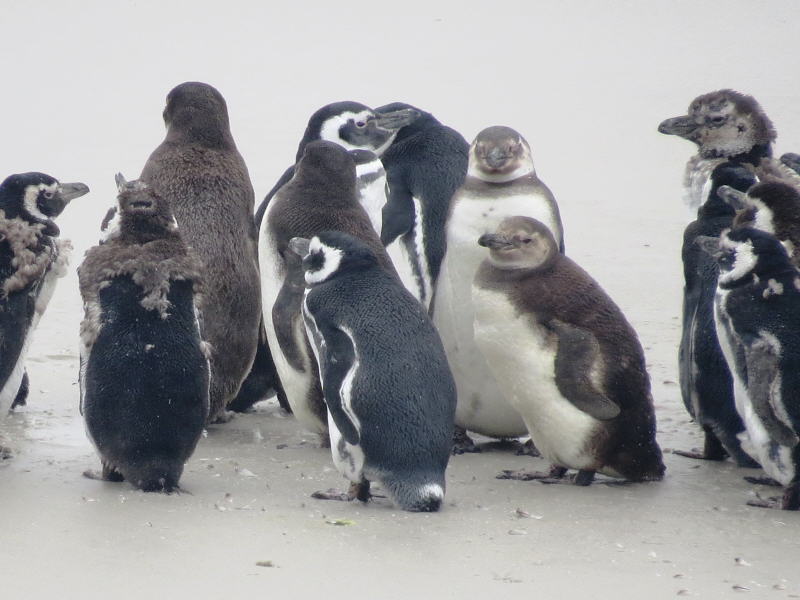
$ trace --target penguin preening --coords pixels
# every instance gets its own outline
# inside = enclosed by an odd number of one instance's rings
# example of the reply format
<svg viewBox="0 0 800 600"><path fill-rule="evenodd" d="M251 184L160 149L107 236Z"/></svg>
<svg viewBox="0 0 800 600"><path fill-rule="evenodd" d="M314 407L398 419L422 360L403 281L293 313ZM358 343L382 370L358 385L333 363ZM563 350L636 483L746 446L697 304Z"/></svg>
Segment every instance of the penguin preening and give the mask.
<svg viewBox="0 0 800 600"><path fill-rule="evenodd" d="M28 387L28 378L24 366L25 357L34 331L52 296L58 278L64 275L72 247L70 241L59 239L60 230L54 221L70 201L87 193L89 188L81 183L61 183L49 175L35 172L10 175L0 185L0 422L4 418L11 407L25 403Z"/></svg>
<svg viewBox="0 0 800 600"><path fill-rule="evenodd" d="M332 456L337 469L352 482L350 497L368 500L370 481L377 481L402 509L412 511L437 511L442 504L445 490L445 473L450 453L455 405L455 387L440 340L425 310L394 275L386 272L372 248L360 240L340 232L323 232L309 240L294 237L290 247L303 258L304 277L308 287L303 303L303 314L319 367L328 415ZM329 498L329 494L317 493L314 497Z"/></svg>
<svg viewBox="0 0 800 600"><path fill-rule="evenodd" d="M119 194L118 201L119 228L115 234L89 250L78 271L85 313L81 326L81 409L89 436L101 459L103 481L126 481L145 491L171 491L177 487L185 464L199 440L209 412L209 372L208 347L201 339L198 310L202 265L188 250L166 200L140 181L126 182L118 175Z"/></svg>
<svg viewBox="0 0 800 600"><path fill-rule="evenodd" d="M475 340L510 405L520 414L538 450L555 466L549 474L504 472L499 478L529 479L563 477L568 469L578 469L577 485L589 485L597 472L634 481L661 480L665 469L661 452L655 438L656 424L644 354L636 334L616 305L588 274L561 252L549 226L529 217L509 217L474 242L490 249L474 278L473 289Z"/></svg>

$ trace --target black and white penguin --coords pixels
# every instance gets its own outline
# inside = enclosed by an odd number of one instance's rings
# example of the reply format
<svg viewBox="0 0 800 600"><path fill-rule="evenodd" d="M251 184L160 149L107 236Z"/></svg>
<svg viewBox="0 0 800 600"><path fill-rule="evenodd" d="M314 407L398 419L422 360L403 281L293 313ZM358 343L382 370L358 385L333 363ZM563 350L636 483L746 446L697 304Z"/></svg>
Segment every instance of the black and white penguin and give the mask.
<svg viewBox="0 0 800 600"><path fill-rule="evenodd" d="M687 115L664 120L658 127L659 132L679 136L697 144L697 153L687 163L684 175L684 200L693 212L709 198L710 176L715 167L726 161L757 166L761 160L772 156L772 144L777 136L772 123L759 104L754 98L729 89L724 89L699 96L692 101Z"/></svg>
<svg viewBox="0 0 800 600"><path fill-rule="evenodd" d="M181 235L203 264L205 285L202 336L211 346L211 407L208 419L213 422L226 419L226 406L236 395L254 360L261 312L257 257L257 233L253 221L254 195L247 168L237 149L230 131L227 107L223 97L216 89L204 83L188 82L179 85L168 93L164 117L167 128L166 140L150 155L140 178L168 202L180 228Z"/></svg>
<svg viewBox="0 0 800 600"><path fill-rule="evenodd" d="M359 202L368 214L371 223L376 232L380 237L382 226L382 211L387 199L386 192L386 174L381 160L376 153L367 150L360 149L349 151L356 166L356 183Z"/></svg>
<svg viewBox="0 0 800 600"><path fill-rule="evenodd" d="M703 238L699 243L718 260L720 267L715 312L720 341L734 379L736 406L747 428L741 444L761 465L768 475L786 487L780 506L784 509L797 511L800 507L800 271L792 264L784 247L772 234L747 227L723 232L720 238Z"/></svg>
<svg viewBox="0 0 800 600"><path fill-rule="evenodd" d="M407 511L437 511L440 507L445 493L445 473L450 453L456 397L455 387L440 340L425 310L397 279L383 268L373 249L361 241L341 232L323 232L311 239L294 238L291 243L292 249L304 257L305 281L309 287L303 302L303 313L318 362L328 415L332 455L336 467L351 483L352 496L367 500L370 482L378 481L396 504Z"/></svg>
<svg viewBox="0 0 800 600"><path fill-rule="evenodd" d="M442 338L458 388L457 426L494 438L512 438L526 435L528 430L521 416L509 403L474 339L473 325L474 311L471 296L472 281L485 256L485 251L475 243L482 234L494 232L502 220L510 216L526 216L538 219L550 227L559 246L563 249L563 230L557 205L552 193L536 174L529 144L520 134L511 128L497 126L485 129L478 134L470 147L468 176L453 196L450 217L446 228L447 248L437 285L434 321Z"/></svg>
<svg viewBox="0 0 800 600"><path fill-rule="evenodd" d="M787 167L792 169L796 173L800 176L800 154L794 153L784 153L780 158L781 163Z"/></svg>
<svg viewBox="0 0 800 600"><path fill-rule="evenodd" d="M597 472L634 481L661 480L665 469L655 437L656 424L644 354L636 334L614 302L586 272L559 251L559 246L549 226L528 217L511 217L502 221L494 232L482 235L476 242L491 249L474 277L473 290L475 340L509 403L520 413L537 448L555 466L548 475L504 472L500 478L531 479L543 477L563 477L568 469L578 469L577 485L589 485Z"/></svg>
<svg viewBox="0 0 800 600"><path fill-rule="evenodd" d="M315 362L307 341L301 314L301 306L304 287L301 266L289 250L289 241L294 237L310 238L322 231L335 230L348 233L364 241L375 252L382 267L394 274L391 262L370 222L368 215L357 199L356 167L352 156L337 143L316 140L307 145L290 181L279 190L268 206L263 220L259 238L259 262L261 269L263 316L269 347L291 409L303 426L326 437L328 424Z"/></svg>
<svg viewBox="0 0 800 600"><path fill-rule="evenodd" d="M117 233L88 251L78 273L85 314L81 326L81 409L89 436L101 458L103 481L126 481L145 491L171 491L177 487L185 464L201 436L209 409L209 364L206 344L202 341L198 319L198 297L202 266L185 245L166 200L140 181L127 183L118 175L120 191L118 199L119 228Z"/></svg>
<svg viewBox="0 0 800 600"><path fill-rule="evenodd" d="M420 117L401 129L392 144L381 157L387 176L388 196L383 215L381 238L405 286L431 311L437 281L446 247L445 230L453 194L463 182L467 172L469 144L457 131L442 124L431 114L402 103L392 103L376 109L382 111L415 110Z"/></svg>
<svg viewBox="0 0 800 600"><path fill-rule="evenodd" d="M693 458L712 460L723 460L730 455L739 466L754 467L754 461L742 450L738 436L744 429L744 425L735 407L732 378L718 341L714 316L714 301L717 285L718 267L716 261L697 244L697 239L702 236L718 237L723 230L731 226L736 211L719 196L719 190L730 189L747 190L757 181L752 170L737 162L723 162L712 171L710 178L710 194L697 211L697 219L688 225L684 232L682 250L684 277L682 317L682 334L679 349L679 380L683 402L688 412L704 432L704 448L699 451L675 450L676 454Z"/></svg>
<svg viewBox="0 0 800 600"><path fill-rule="evenodd" d="M54 220L71 200L87 193L89 188L81 183L61 183L53 177L42 173L32 172L8 176L0 185L0 421L4 418L12 406L25 404L28 388L28 378L23 364L33 333L53 294L57 280L65 274L72 246L69 241L59 239L60 231Z"/></svg>

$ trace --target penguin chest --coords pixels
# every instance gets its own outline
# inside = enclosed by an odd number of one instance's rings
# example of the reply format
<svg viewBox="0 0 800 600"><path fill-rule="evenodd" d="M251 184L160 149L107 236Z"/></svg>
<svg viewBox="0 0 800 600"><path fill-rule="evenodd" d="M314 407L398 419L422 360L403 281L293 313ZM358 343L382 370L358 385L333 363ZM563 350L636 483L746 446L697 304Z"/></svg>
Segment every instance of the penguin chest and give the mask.
<svg viewBox="0 0 800 600"><path fill-rule="evenodd" d="M522 314L510 303L507 294L473 286L473 298L475 313L475 340L510 403L521 415L537 447L547 459L557 465L578 469L598 469L597 460L591 450L591 441L598 433L601 426L598 421L577 408L560 394L555 379L555 361L557 346L555 335L538 324L534 314Z"/></svg>
<svg viewBox="0 0 800 600"><path fill-rule="evenodd" d="M365 210L376 233L380 236L382 228L382 210L386 202L386 181L385 176L378 173L367 173L358 180L359 201L361 205Z"/></svg>
<svg viewBox="0 0 800 600"><path fill-rule="evenodd" d="M695 156L687 162L684 174L684 202L693 213L707 200L712 186L711 174L715 168L727 160L722 158L708 159Z"/></svg>

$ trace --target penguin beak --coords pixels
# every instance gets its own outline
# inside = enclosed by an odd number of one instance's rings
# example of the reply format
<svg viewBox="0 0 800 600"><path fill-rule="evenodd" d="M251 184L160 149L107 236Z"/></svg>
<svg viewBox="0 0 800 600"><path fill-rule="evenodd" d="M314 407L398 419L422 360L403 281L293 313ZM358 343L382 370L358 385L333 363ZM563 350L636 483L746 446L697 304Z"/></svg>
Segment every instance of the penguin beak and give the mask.
<svg viewBox="0 0 800 600"><path fill-rule="evenodd" d="M299 237L295 237L290 240L289 244L289 248L296 254L303 258L307 256L309 252L310 240L305 238Z"/></svg>
<svg viewBox="0 0 800 600"><path fill-rule="evenodd" d="M378 128L390 131L396 131L412 123L421 116L420 112L411 108L394 111L381 113L376 113L375 123Z"/></svg>
<svg viewBox="0 0 800 600"><path fill-rule="evenodd" d="M661 122L658 127L658 131L663 134L676 135L688 139L691 134L699 127L689 115L667 119Z"/></svg>
<svg viewBox="0 0 800 600"><path fill-rule="evenodd" d="M718 198L720 198L736 210L742 210L749 207L748 197L746 193L726 185L722 185L717 191Z"/></svg>
<svg viewBox="0 0 800 600"><path fill-rule="evenodd" d="M509 157L499 148L496 147L491 149L487 155L486 154L485 160L488 166L493 169L498 169L505 165Z"/></svg>
<svg viewBox="0 0 800 600"><path fill-rule="evenodd" d="M718 259L723 256L724 253L720 246L720 241L718 237L704 236L698 236L695 241L702 249L714 259Z"/></svg>
<svg viewBox="0 0 800 600"><path fill-rule="evenodd" d="M59 185L58 192L65 204L76 198L80 197L90 192L89 187L82 183L77 182L75 183L60 183Z"/></svg>
<svg viewBox="0 0 800 600"><path fill-rule="evenodd" d="M483 234L478 240L478 244L484 247L487 247L491 249L497 249L507 247L513 245L511 241L503 234Z"/></svg>

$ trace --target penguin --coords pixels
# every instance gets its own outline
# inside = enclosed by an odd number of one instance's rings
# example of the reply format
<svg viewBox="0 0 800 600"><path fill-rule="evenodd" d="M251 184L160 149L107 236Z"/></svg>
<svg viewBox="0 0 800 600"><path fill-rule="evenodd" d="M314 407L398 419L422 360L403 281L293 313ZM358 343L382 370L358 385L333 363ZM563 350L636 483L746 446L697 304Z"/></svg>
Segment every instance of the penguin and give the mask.
<svg viewBox="0 0 800 600"><path fill-rule="evenodd" d="M350 235L334 231L320 233L311 239L295 238L290 242L291 249L303 258L304 279L308 287L303 300L303 315L319 367L328 415L333 461L340 473L352 482L351 495L363 501L368 499L370 482L378 481L399 508L409 511L437 511L441 506L445 491L445 472L449 459L456 399L455 386L441 342L426 311L396 278L383 268L372 247Z"/></svg>
<svg viewBox="0 0 800 600"><path fill-rule="evenodd" d="M303 156L296 165L292 179L280 189L267 207L259 235L259 262L261 269L263 316L269 348L292 411L303 426L323 437L323 445L327 436L328 422L315 362L307 340L301 310L304 287L301 265L288 250L289 241L294 237L310 238L322 231L331 230L343 231L363 240L373 251L382 267L396 277L391 262L356 195L356 168L352 156L338 144L325 141L315 141L306 145Z"/></svg>
<svg viewBox="0 0 800 600"><path fill-rule="evenodd" d="M80 405L89 437L101 458L103 481L126 481L141 490L171 492L177 488L184 466L196 447L208 415L210 370L207 345L202 341L198 315L202 265L188 250L166 200L141 181L127 182L118 174L118 196L119 233L88 250L78 272L80 290L84 305L84 318L81 324Z"/></svg>
<svg viewBox="0 0 800 600"><path fill-rule="evenodd" d="M682 399L687 411L704 432L704 448L698 451L673 450L675 454L696 459L723 460L729 456L741 467L753 467L758 465L742 450L738 436L744 429L744 425L735 407L732 378L718 341L714 317L714 299L717 286L718 265L696 242L702 236L719 236L724 229L731 227L735 211L719 194L719 190L734 189L745 191L757 182L753 171L740 163L726 161L715 167L710 176L710 192L707 199L698 209L697 219L687 226L683 234L682 257L684 280L682 311L682 333L679 348L679 379Z"/></svg>
<svg viewBox="0 0 800 600"><path fill-rule="evenodd" d="M780 162L792 170L800 176L800 154L794 153L784 153L780 158Z"/></svg>
<svg viewBox="0 0 800 600"><path fill-rule="evenodd" d="M169 91L164 115L167 132L165 141L154 150L144 167L140 179L169 204L185 241L193 250L203 265L205 283L202 338L211 344L211 382L209 422L227 421L227 405L236 396L245 377L249 372L255 357L261 311L257 254L257 232L253 223L254 195L247 168L237 149L230 131L227 107L223 96L213 87L204 83L186 82Z"/></svg>
<svg viewBox="0 0 800 600"><path fill-rule="evenodd" d="M461 134L439 122L432 114L403 103L392 103L376 109L382 111L415 110L419 115L415 120L401 129L390 146L381 157L386 172L388 191L387 201L382 214L381 241L385 245L403 283L432 314L435 289L446 247L445 228L453 195L463 182L467 172L469 145Z"/></svg>
<svg viewBox="0 0 800 600"><path fill-rule="evenodd" d="M478 237L477 244L489 248L489 255L481 264L473 280L475 340L508 401L522 417L537 448L554 466L549 475L505 472L499 478L529 479L563 477L569 468L579 470L574 483L587 486L597 473L633 481L654 481L662 479L665 469L656 439L656 423L644 353L635 332L617 306L594 279L561 252L550 227L533 218L517 216L504 219L494 231Z"/></svg>
<svg viewBox="0 0 800 600"><path fill-rule="evenodd" d="M742 445L761 465L768 475L785 486L783 498L777 503L753 503L757 505L776 506L788 510L799 510L800 504L800 364L800 270L792 264L786 250L773 234L747 227L724 231L719 238L702 238L698 243L718 261L720 268L715 304L715 317L722 347L734 378L736 406L745 423L747 433L742 435Z"/></svg>
<svg viewBox="0 0 800 600"><path fill-rule="evenodd" d="M563 249L563 229L557 204L551 192L536 174L529 144L518 132L508 127L494 126L485 129L478 134L470 147L467 178L454 195L446 232L447 250L439 276L435 302L434 321L441 336L458 386L458 404L455 423L464 429L495 438L513 438L526 435L528 430L522 417L509 403L473 337L472 281L486 253L474 242L483 234L493 232L504 218L519 215L537 218L551 228L559 248ZM470 439L461 437L455 451L471 449Z"/></svg>
<svg viewBox="0 0 800 600"><path fill-rule="evenodd" d="M357 165L359 201L364 205L376 230L380 232L380 211L385 201L385 176L382 165L377 157L391 144L398 130L418 117L416 112L409 109L379 113L360 103L349 101L330 103L316 111L310 118L296 154L296 161L300 160L307 145L313 141L325 140L333 142L352 152ZM281 406L291 413L291 407L278 378L270 350L266 343L265 331L261 337L253 367L231 407L231 409L242 412L267 395L271 389L275 389ZM294 165L287 169L260 204L255 216L256 229L260 230L264 214L271 199L292 177L295 169Z"/></svg>
<svg viewBox="0 0 800 600"><path fill-rule="evenodd" d="M752 97L730 89L723 89L699 96L692 101L687 115L666 119L658 127L659 132L671 135L677 135L696 144L698 152L687 163L684 175L684 200L690 210L695 211L709 198L709 177L715 167L727 161L757 166L761 160L772 156L772 146L777 134L772 123L756 100Z"/></svg>
<svg viewBox="0 0 800 600"><path fill-rule="evenodd" d="M72 246L70 242L59 238L60 231L54 220L59 216L70 201L88 193L89 189L84 183L61 183L50 175L35 172L10 175L0 185L0 421L12 407L25 405L29 384L24 362L32 335L54 292L57 280L65 274Z"/></svg>

